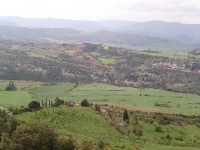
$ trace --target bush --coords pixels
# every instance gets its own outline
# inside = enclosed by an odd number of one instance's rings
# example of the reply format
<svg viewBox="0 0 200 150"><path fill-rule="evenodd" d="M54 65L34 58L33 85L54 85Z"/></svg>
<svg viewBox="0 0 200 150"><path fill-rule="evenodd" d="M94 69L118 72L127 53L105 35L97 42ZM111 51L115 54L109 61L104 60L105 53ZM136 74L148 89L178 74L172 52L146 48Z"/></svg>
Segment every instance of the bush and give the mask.
<svg viewBox="0 0 200 150"><path fill-rule="evenodd" d="M92 150L93 148L93 146L92 141L86 140L88 139L83 139L81 145L81 150Z"/></svg>
<svg viewBox="0 0 200 150"><path fill-rule="evenodd" d="M81 106L85 107L89 107L89 101L88 103L87 99L85 99L81 102Z"/></svg>
<svg viewBox="0 0 200 150"><path fill-rule="evenodd" d="M9 85L4 89L7 91L13 91L17 90L17 89L13 82L11 81L10 80Z"/></svg>
<svg viewBox="0 0 200 150"><path fill-rule="evenodd" d="M156 126L155 129L156 132L163 132L162 128L160 126Z"/></svg>
<svg viewBox="0 0 200 150"><path fill-rule="evenodd" d="M139 139L140 136L143 136L143 132L141 127L137 126L138 127L134 127L132 132L133 132L136 137L137 135Z"/></svg>
<svg viewBox="0 0 200 150"><path fill-rule="evenodd" d="M31 101L28 105L29 109L40 109L40 103L36 101Z"/></svg>
<svg viewBox="0 0 200 150"><path fill-rule="evenodd" d="M100 105L96 104L95 105L95 111L100 111Z"/></svg>
<svg viewBox="0 0 200 150"><path fill-rule="evenodd" d="M177 137L173 139L180 141L183 141L183 138L181 137Z"/></svg>
<svg viewBox="0 0 200 150"><path fill-rule="evenodd" d="M59 99L61 98L56 97L55 102L53 105L54 107L58 107L59 105L63 105L64 104L64 100ZM45 102L47 103L47 101ZM47 104L45 105L47 106Z"/></svg>
<svg viewBox="0 0 200 150"><path fill-rule="evenodd" d="M70 137L69 139L62 138L58 138L55 146L54 147L55 150L72 150L76 149L75 141L71 139L73 138Z"/></svg>
<svg viewBox="0 0 200 150"><path fill-rule="evenodd" d="M168 133L166 136L166 139L170 139L171 140L172 139L170 135Z"/></svg>
<svg viewBox="0 0 200 150"><path fill-rule="evenodd" d="M99 142L98 140L98 147L99 149L103 149L105 146L105 145L104 141L100 140Z"/></svg>

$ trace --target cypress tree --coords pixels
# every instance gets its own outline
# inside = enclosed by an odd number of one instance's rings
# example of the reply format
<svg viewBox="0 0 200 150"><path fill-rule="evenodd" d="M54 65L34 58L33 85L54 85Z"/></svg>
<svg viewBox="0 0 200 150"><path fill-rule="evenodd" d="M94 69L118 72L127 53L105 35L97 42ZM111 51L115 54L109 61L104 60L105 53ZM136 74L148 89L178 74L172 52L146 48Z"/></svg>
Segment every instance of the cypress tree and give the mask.
<svg viewBox="0 0 200 150"><path fill-rule="evenodd" d="M125 110L123 114L123 120L127 122L128 124L129 122L129 118L127 110Z"/></svg>

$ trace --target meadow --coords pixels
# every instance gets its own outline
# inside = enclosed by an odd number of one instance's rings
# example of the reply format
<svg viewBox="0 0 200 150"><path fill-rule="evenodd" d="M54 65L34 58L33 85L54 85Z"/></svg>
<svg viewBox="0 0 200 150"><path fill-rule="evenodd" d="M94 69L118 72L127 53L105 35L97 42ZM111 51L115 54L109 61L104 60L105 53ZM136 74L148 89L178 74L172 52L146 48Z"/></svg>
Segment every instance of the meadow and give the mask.
<svg viewBox="0 0 200 150"><path fill-rule="evenodd" d="M152 111L172 113L180 113L190 115L198 115L200 114L199 110L200 106L200 99L198 95L190 94L178 93L156 89L147 88L141 89L143 88L122 87L105 84L96 83L90 84L81 84L76 87L75 84L67 83L63 82L57 83L47 83L28 81L14 81L18 91L5 91L5 87L8 85L9 81L0 81L0 101L1 107L20 107L22 106L27 107L28 103L32 100L36 100L40 102L46 100L46 98L54 103L56 96L66 101L72 100L76 103L80 103L83 99L87 99L90 103L97 104L107 104L115 106L119 105L128 109L135 109L145 111Z"/></svg>
<svg viewBox="0 0 200 150"><path fill-rule="evenodd" d="M127 87L120 87L111 85L94 83L95 84L83 84L73 89L73 85L65 83L60 83L54 85L38 88L33 90L32 93L35 99L40 101L46 97L52 101L54 100L56 96L67 101L68 100L72 100L76 102L76 103L80 103L83 99L87 99L90 102L97 104L101 104L120 105L129 109L137 109L147 111L157 111L171 113L181 113L191 115L196 115L200 114L199 109L200 108L199 101L200 100L198 95L179 93L171 92L158 89L142 89Z"/></svg>
<svg viewBox="0 0 200 150"><path fill-rule="evenodd" d="M107 65L110 64L114 64L115 58L110 58L100 57L98 58L103 64Z"/></svg>
<svg viewBox="0 0 200 150"><path fill-rule="evenodd" d="M6 86L10 83L8 82L10 81L2 80L0 82L0 107L8 108L11 107L16 108L27 107L31 100L32 100L32 96L30 92L30 90L41 86L42 84L41 82L27 81L14 81L15 85L16 85L17 89L16 91L5 91Z"/></svg>

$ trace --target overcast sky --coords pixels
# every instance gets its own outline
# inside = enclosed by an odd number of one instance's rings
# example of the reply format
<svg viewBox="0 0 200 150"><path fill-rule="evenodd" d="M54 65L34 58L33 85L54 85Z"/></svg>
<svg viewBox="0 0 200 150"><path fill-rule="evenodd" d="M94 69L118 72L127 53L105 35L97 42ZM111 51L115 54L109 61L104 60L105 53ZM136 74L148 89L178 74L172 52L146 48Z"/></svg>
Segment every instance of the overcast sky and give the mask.
<svg viewBox="0 0 200 150"><path fill-rule="evenodd" d="M0 5L0 16L15 16L31 18L63 18L77 20L92 20L96 21L101 20L118 20L139 21L137 22L152 20L160 20L172 22L178 22L190 24L200 24L200 0L3 0Z"/></svg>

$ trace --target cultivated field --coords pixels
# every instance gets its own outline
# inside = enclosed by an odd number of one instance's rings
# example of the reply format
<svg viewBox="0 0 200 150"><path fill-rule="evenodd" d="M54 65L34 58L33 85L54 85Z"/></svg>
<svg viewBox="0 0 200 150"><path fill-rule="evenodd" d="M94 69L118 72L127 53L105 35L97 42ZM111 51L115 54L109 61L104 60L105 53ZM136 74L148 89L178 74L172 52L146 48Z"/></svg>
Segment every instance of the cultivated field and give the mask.
<svg viewBox="0 0 200 150"><path fill-rule="evenodd" d="M143 109L152 110L164 112L173 113L199 114L199 106L200 108L199 101L199 96L196 95L179 93L172 92L156 89L140 89L128 87L121 87L103 84L90 84L86 85L80 85L76 88L66 94L66 97L62 97L67 100L73 99L76 102L81 102L84 98L93 103L110 104L115 105L119 105L117 104L123 105L131 109L132 108L136 108L138 107L141 111L142 110L141 106ZM159 106L155 106L156 104L161 105Z"/></svg>
<svg viewBox="0 0 200 150"><path fill-rule="evenodd" d="M32 100L42 101L47 99L53 102L57 96L58 97L66 101L71 100L75 101L76 103L80 103L84 98L95 104L99 104L120 105L129 109L135 109L145 111L152 111L172 113L181 113L191 115L196 115L200 114L199 107L200 109L200 99L198 95L179 93L171 92L158 89L140 89L128 87L121 87L104 84L82 84L77 87L73 84L69 83L48 83L44 84L40 82L26 81L15 81L17 91L11 91L9 92L5 91L5 87L8 85L9 81L1 81L0 90L0 101L1 107L11 107L9 106L18 107L25 106Z"/></svg>

